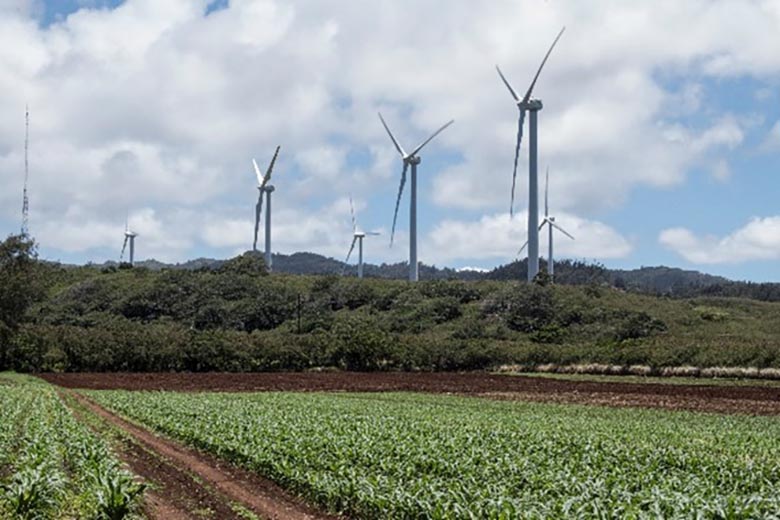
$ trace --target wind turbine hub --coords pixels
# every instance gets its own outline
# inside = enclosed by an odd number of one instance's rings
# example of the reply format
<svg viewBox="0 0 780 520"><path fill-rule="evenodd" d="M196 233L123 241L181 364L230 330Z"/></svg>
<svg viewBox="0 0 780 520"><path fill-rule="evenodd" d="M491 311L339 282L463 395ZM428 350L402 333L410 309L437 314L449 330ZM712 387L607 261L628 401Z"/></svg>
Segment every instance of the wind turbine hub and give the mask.
<svg viewBox="0 0 780 520"><path fill-rule="evenodd" d="M520 101L517 105L522 109L533 111L538 111L543 108L543 104L541 100L537 99L531 99L526 102Z"/></svg>

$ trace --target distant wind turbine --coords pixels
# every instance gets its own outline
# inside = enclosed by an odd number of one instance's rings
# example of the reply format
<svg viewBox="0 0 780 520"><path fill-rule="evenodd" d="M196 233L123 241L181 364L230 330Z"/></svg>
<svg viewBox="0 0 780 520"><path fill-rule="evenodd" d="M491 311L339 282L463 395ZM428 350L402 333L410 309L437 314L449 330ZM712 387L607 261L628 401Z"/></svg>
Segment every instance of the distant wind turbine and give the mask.
<svg viewBox="0 0 780 520"><path fill-rule="evenodd" d="M403 162L403 166L393 220L390 244L392 247L400 202L406 180L406 174L411 164L410 210L409 280L415 282L419 280L419 271L417 259L417 167L422 159L417 155L421 149L455 121L450 120L419 145L410 153L406 153L392 133L380 112L379 117L384 127L401 157Z"/></svg>
<svg viewBox="0 0 780 520"><path fill-rule="evenodd" d="M497 71L516 103L519 110L519 118L513 170L510 206L510 216L513 216L515 187L518 161L523 132L526 111L530 112L529 135L529 196L528 219L528 281L532 281L538 272L539 266L538 208L537 136L537 119L538 113L543 107L541 100L531 98L533 90L542 70L555 46L565 30L565 26L558 34L543 59L527 91L521 100L517 94L496 64Z"/></svg>
<svg viewBox="0 0 780 520"><path fill-rule="evenodd" d="M381 234L377 232L362 232L358 227L351 195L349 196L352 223L353 237L349 251L347 255L342 273L343 274L349 261L349 259L355 247L356 243L358 244L358 267L357 274L359 279L363 279L363 239L367 236L377 236Z"/></svg>
<svg viewBox="0 0 780 520"><path fill-rule="evenodd" d="M554 216L549 215L548 195L549 181L549 167L546 172L545 195L545 216L538 228L540 232L545 225L548 225L548 273L551 281L554 281L554 268L553 245L553 227L574 241L574 237L557 224ZM518 252L518 257L522 252L528 243L530 242L526 241Z"/></svg>
<svg viewBox="0 0 780 520"><path fill-rule="evenodd" d="M124 254L129 242L129 264L134 267L134 241L138 234L130 230L126 220L126 225L124 235L124 241L122 249L120 256L120 264L124 257Z"/></svg>
<svg viewBox="0 0 780 520"><path fill-rule="evenodd" d="M257 243L259 227L262 211L264 195L267 199L265 221L265 260L266 268L270 271L272 267L271 244L271 194L275 191L275 187L269 184L274 166L280 150L280 146L277 146L275 152L268 168L264 175L253 157L252 161L258 182L258 199L256 206L253 247L253 251L257 252Z"/></svg>

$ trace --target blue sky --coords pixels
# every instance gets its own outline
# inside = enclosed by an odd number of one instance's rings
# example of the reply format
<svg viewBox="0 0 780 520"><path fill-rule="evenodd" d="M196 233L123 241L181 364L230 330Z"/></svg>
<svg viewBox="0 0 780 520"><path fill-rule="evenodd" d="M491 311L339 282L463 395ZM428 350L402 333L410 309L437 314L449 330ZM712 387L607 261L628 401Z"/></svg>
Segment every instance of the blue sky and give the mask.
<svg viewBox="0 0 780 520"><path fill-rule="evenodd" d="M512 260L526 237L527 141L521 154L515 220L507 216L517 110L492 67L498 62L516 89L523 92L548 44L563 24L568 27L534 91L546 104L540 115L540 167L551 167L551 208L576 241L557 236L556 254L624 268L664 264L756 281L780 281L780 181L776 173L780 150L780 53L780 2L712 0L633 2L601 0L584 5L574 0L498 0L477 9L467 0L378 0L370 4L337 1L47 0L0 0L0 25L5 51L0 51L0 183L0 234L16 232L20 221L24 104L31 103L31 230L44 257L73 263L117 259L126 218L138 234L137 256L176 262L201 256L229 257L250 247L256 193L250 159L266 165L278 143L282 149L274 180L274 251L286 253L307 250L342 258L351 240L348 194L352 192L361 226L384 234L366 243L366 261L403 261L407 256L408 190L402 202L395 246L387 247L401 164L375 113L381 110L400 141L409 149L450 118L457 121L423 151L419 174L420 260L441 265L489 268ZM534 12L537 23L528 27L527 13Z"/></svg>

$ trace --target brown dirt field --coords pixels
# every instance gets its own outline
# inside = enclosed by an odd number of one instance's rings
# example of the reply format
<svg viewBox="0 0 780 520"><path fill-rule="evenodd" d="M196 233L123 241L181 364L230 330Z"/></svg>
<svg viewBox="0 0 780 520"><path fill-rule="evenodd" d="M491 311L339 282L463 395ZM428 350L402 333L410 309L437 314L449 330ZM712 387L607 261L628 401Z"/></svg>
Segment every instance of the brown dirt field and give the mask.
<svg viewBox="0 0 780 520"><path fill-rule="evenodd" d="M244 518L232 510L231 503L237 503L263 519L284 520L314 520L339 518L318 511L297 498L290 495L275 484L255 474L233 466L214 457L182 446L170 440L159 437L103 408L85 397L74 392L73 397L91 412L127 433L133 439L119 454L137 475L160 486L147 494L145 512L149 518L160 520L198 518L238 519Z"/></svg>
<svg viewBox="0 0 780 520"><path fill-rule="evenodd" d="M740 386L720 386L579 381L490 374L482 372L452 373L364 373L327 372L323 373L93 373L41 374L42 378L54 384L69 388L96 389L161 390L196 392L201 391L338 391L361 392L408 391L470 395L502 399L543 401L620 406L632 406L725 413L780 415L780 388Z"/></svg>

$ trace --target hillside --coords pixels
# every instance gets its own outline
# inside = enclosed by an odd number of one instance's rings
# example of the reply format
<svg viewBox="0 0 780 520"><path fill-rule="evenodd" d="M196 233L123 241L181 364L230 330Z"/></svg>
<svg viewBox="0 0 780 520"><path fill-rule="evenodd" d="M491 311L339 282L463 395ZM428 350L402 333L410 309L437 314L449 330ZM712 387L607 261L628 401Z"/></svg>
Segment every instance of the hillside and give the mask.
<svg viewBox="0 0 780 520"><path fill-rule="evenodd" d="M588 363L661 367L682 365L780 367L780 304L733 298L671 298L627 292L600 284L547 286L500 280L428 280L414 285L403 281L319 275L266 274L261 257L248 254L202 270L84 267L69 269L42 264L39 276L46 284L45 296L32 306L6 350L13 369L39 371L299 370L320 367L337 367L350 370L455 370L488 368L507 363L526 365Z"/></svg>
<svg viewBox="0 0 780 520"><path fill-rule="evenodd" d="M695 271L662 266L625 270L612 270L598 264L566 259L556 261L555 270L556 282L565 285L610 285L620 289L635 292L666 295L675 297L716 296L741 297L769 301L780 301L780 283L756 283L735 281ZM309 252L300 252L289 255L273 254L274 271L278 273L314 275L344 274L348 276L356 276L355 264L345 265L342 261ZM487 272L466 271L420 264L420 277L424 280L525 280L528 262L524 259L499 266ZM137 266L154 270L171 269L178 270L218 269L225 260L200 258L179 264L167 264L154 260L137 262ZM408 277L408 263L383 264L379 265L367 263L363 266L366 278L376 278L404 280ZM113 268L117 266L116 262L106 262L102 267ZM541 268L546 270L546 260L540 259Z"/></svg>

